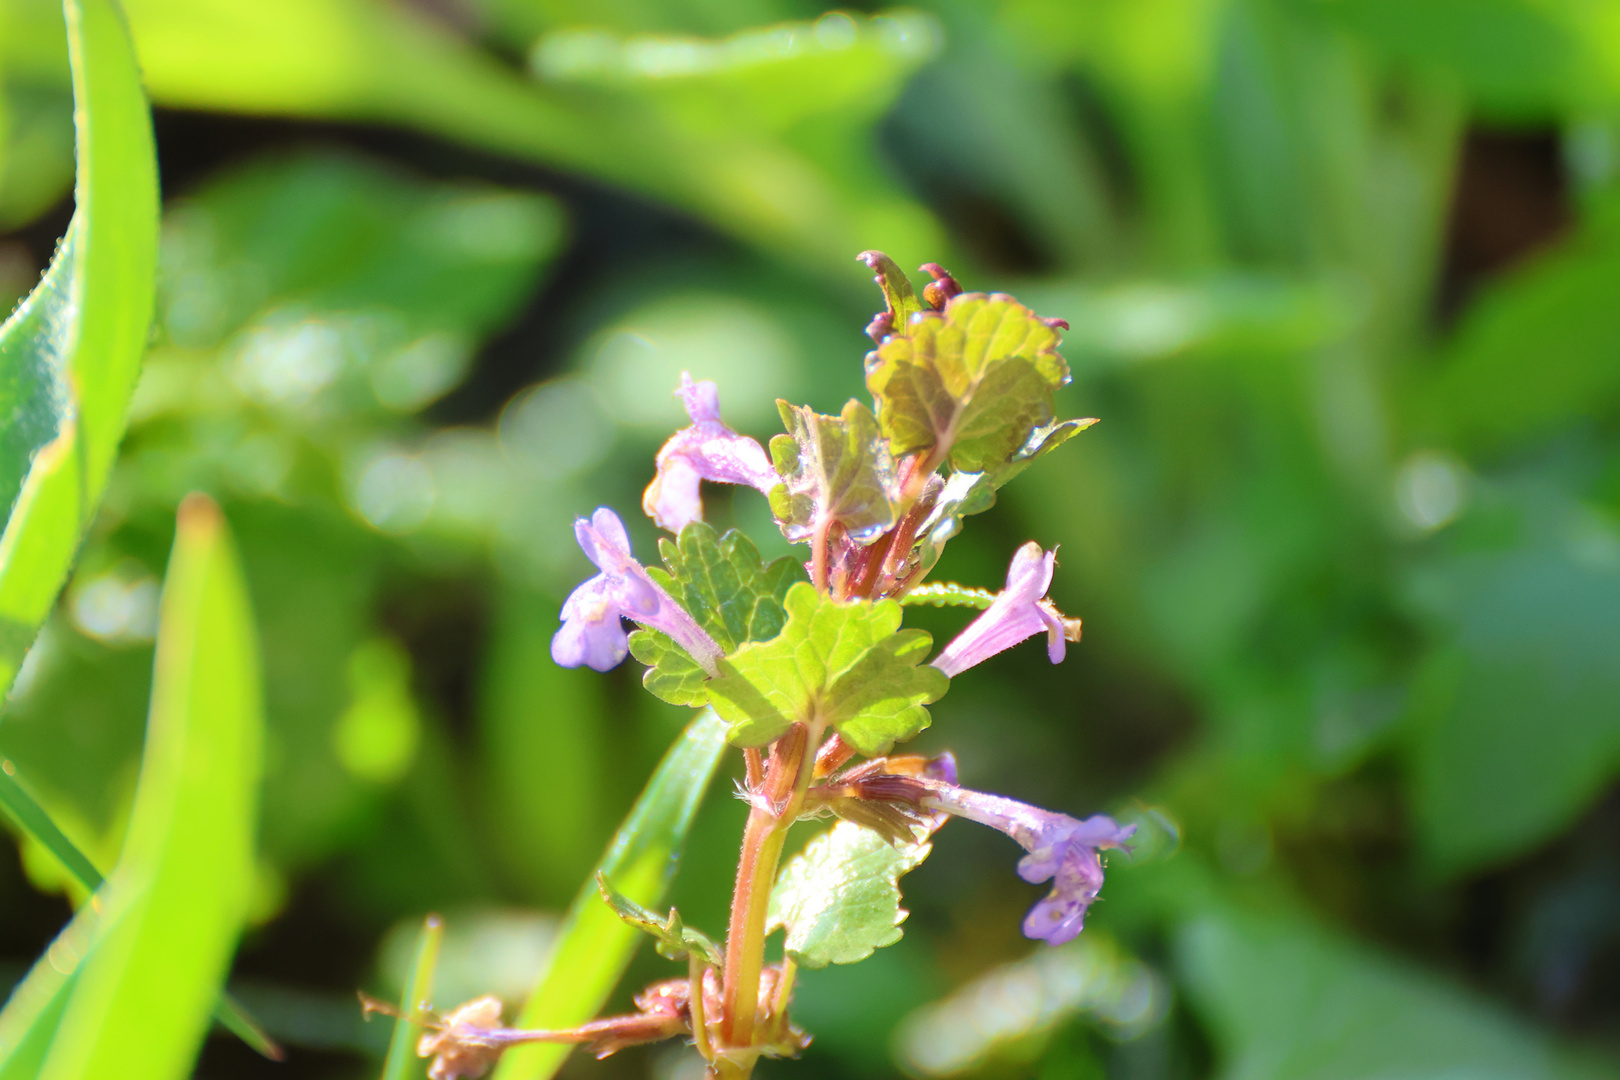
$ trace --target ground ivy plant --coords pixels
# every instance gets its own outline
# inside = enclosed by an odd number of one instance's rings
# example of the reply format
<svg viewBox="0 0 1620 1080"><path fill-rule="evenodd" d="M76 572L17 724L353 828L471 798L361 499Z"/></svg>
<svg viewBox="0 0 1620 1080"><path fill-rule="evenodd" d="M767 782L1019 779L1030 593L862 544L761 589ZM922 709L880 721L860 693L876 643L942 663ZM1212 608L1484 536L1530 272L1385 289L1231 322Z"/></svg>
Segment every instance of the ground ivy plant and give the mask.
<svg viewBox="0 0 1620 1080"><path fill-rule="evenodd" d="M722 940L630 901L599 875L601 897L622 920L654 937L661 955L686 963L686 975L651 985L636 998L637 1011L562 1030L504 1028L497 999L469 1001L433 1023L418 1048L435 1080L480 1076L510 1046L531 1041L587 1044L601 1057L627 1045L672 1038L690 1039L715 1080L748 1078L760 1057L795 1057L810 1040L790 1019L797 970L858 962L901 937L900 877L928 857L932 834L954 815L1003 831L1025 849L1018 875L1053 888L1024 919L1024 934L1055 946L1075 938L1103 883L1102 851L1124 847L1133 831L1100 814L1083 820L958 786L954 759L894 753L931 723L928 709L955 679L989 657L1040 634L1055 664L1081 628L1046 599L1056 556L1032 541L1016 551L1000 592L923 581L965 516L987 509L1011 477L1095 421L1055 419L1053 395L1070 377L1058 347L1066 322L1040 317L1008 295L967 293L937 264L920 296L887 256L866 252L887 305L867 329L876 345L865 361L872 406L851 400L836 417L779 401L785 431L765 448L722 423L716 384L683 377L678 392L692 421L662 448L642 508L675 538L660 541L661 568L638 562L618 514L606 507L575 523L578 542L598 571L567 598L551 651L557 664L607 671L631 656L645 666L644 687L666 702L716 711L745 760L748 805L729 926ZM752 486L765 496L786 539L808 545L808 557L764 563L754 543L736 529L721 536L703 520L703 481ZM902 628L905 605L958 604L982 611L959 635L938 651L927 631ZM783 865L788 828L810 817L839 819ZM767 957L766 936L784 929L783 956Z"/></svg>

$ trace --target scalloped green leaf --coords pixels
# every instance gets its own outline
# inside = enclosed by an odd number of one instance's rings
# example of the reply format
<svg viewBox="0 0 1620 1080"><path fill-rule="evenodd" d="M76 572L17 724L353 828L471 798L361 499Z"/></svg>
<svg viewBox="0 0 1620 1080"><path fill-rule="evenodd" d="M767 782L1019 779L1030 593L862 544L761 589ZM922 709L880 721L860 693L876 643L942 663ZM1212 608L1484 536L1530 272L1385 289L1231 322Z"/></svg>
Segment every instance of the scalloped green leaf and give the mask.
<svg viewBox="0 0 1620 1080"><path fill-rule="evenodd" d="M708 702L707 675L691 656L662 631L641 629L630 633L628 641L631 654L648 668L643 675L643 685L650 693L671 704L698 708Z"/></svg>
<svg viewBox="0 0 1620 1080"><path fill-rule="evenodd" d="M785 949L795 962L808 969L859 962L876 950L901 940L901 925L909 913L902 907L898 878L923 862L931 851L930 830L916 827L912 842L893 845L876 832L849 822L842 822L811 840L802 853L789 861L780 872L769 902L767 933L778 927L786 927Z"/></svg>
<svg viewBox="0 0 1620 1080"><path fill-rule="evenodd" d="M971 293L955 296L939 315L924 311L879 345L868 367L867 384L878 404L878 417L893 454L930 453L936 460L947 459L958 471L977 472L1000 466L1027 443L1032 433L1053 421L1053 391L1069 382L1069 367L1057 351L1059 331L1008 295Z"/></svg>
<svg viewBox="0 0 1620 1080"><path fill-rule="evenodd" d="M788 434L773 437L769 446L776 469L785 481L770 493L770 505L786 537L793 542L806 540L821 527L836 524L858 539L874 538L894 525L895 509L891 495L894 484L893 460L872 410L857 400L847 402L838 418L778 400L778 408Z"/></svg>
<svg viewBox="0 0 1620 1080"><path fill-rule="evenodd" d="M940 670L922 663L933 643L930 634L920 630L899 630L903 612L896 601L833 601L803 582L790 588L784 601L789 619L781 634L770 641L747 644L720 664L720 675L709 682L710 703L729 725L728 739L737 746L761 746L781 736L793 723L818 721L830 725L863 754L870 756L886 753L895 742L912 738L931 722L925 705L943 696L950 682Z"/></svg>
<svg viewBox="0 0 1620 1080"><path fill-rule="evenodd" d="M623 922L654 937L657 942L656 949L660 955L677 961L693 953L710 966L724 968L724 951L714 940L694 928L685 925L676 908L671 907L667 916L662 917L613 889L605 874L599 871L595 878L601 898Z"/></svg>
<svg viewBox="0 0 1620 1080"><path fill-rule="evenodd" d="M781 601L792 584L808 579L801 561L787 556L765 565L752 541L741 530L731 529L721 536L707 523L697 521L687 524L676 541L660 540L659 549L668 572L653 569L648 572L674 597L728 654L745 642L767 640L779 634L787 619Z"/></svg>

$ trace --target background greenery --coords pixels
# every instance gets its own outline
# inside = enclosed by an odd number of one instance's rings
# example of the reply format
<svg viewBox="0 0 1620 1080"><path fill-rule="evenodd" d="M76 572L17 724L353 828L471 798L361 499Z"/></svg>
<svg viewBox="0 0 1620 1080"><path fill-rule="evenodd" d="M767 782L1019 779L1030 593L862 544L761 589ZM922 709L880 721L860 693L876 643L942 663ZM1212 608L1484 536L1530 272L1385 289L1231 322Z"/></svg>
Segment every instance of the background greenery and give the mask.
<svg viewBox="0 0 1620 1080"><path fill-rule="evenodd" d="M683 418L670 392L682 368L718 381L730 421L763 439L780 395L832 412L861 385L862 327L880 301L854 253L882 247L905 266L942 261L970 288L1003 290L1072 325L1064 350L1077 374L1059 406L1103 423L1033 469L952 545L935 576L993 587L1021 541L1062 546L1054 597L1086 620L1086 640L1056 669L1032 646L995 660L941 701L921 747L956 750L967 782L1083 815L1103 808L1141 822L1142 850L1112 864L1103 902L1076 945L1042 952L1016 933L1036 889L1013 882L1013 845L956 824L907 886L907 936L861 966L805 973L798 1017L817 1042L770 1074L1279 1079L1585 1077L1620 1074L1620 438L1620 18L1598 0L936 0L906 10L827 13L806 0L130 0L124 5L155 112L163 207L156 323L100 516L0 718L0 755L97 866L132 865L249 910L230 986L290 1051L276 1066L224 1036L207 1042L198 1076L375 1076L389 1029L360 1023L356 987L397 998L425 911L448 916L434 1000L529 993L568 903L686 717L642 693L630 664L606 677L554 668L545 652L561 597L587 572L568 529L573 515L614 505L647 555L655 530L633 513L659 443ZM162 580L182 496L200 488L217 498L233 533L256 625L265 704L262 754L248 740L220 789L137 795ZM0 0L0 300L31 289L73 213L73 104L61 10L50 0ZM27 836L0 864L0 954L20 979L85 892L47 848ZM744 811L722 774L699 813L673 890L689 922L720 930ZM566 1065L569 1076L686 1078L696 1055L661 1048ZM160 815L213 806L224 856L160 843ZM242 634L229 545L188 572L223 574L218 649ZM257 849L239 853L228 803L262 767ZM763 502L745 491L710 504L779 555ZM70 1021L139 1041L140 1018L94 1016ZM643 948L617 1000L667 968ZM180 940L134 918L129 954ZM204 940L175 960L211 978ZM949 633L963 613L922 612L925 626Z"/></svg>

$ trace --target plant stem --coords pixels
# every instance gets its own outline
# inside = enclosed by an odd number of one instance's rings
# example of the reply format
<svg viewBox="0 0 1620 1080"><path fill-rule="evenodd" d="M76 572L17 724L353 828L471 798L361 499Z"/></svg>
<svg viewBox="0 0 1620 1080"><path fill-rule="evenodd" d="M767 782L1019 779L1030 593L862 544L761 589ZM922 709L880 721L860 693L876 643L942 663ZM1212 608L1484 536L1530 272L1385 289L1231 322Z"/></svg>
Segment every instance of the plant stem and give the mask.
<svg viewBox="0 0 1620 1080"><path fill-rule="evenodd" d="M740 1050L754 1047L768 905L788 829L799 814L813 771L814 756L809 752L811 733L804 724L797 724L773 745L764 785L752 792L756 798L746 826L735 886L727 942L722 1025L726 1047ZM717 1054L717 1074L729 1080L750 1075L753 1059L732 1060Z"/></svg>
<svg viewBox="0 0 1620 1080"><path fill-rule="evenodd" d="M823 520L818 523L811 536L812 554L812 578L816 589L824 594L828 592L828 556L827 547L831 522Z"/></svg>

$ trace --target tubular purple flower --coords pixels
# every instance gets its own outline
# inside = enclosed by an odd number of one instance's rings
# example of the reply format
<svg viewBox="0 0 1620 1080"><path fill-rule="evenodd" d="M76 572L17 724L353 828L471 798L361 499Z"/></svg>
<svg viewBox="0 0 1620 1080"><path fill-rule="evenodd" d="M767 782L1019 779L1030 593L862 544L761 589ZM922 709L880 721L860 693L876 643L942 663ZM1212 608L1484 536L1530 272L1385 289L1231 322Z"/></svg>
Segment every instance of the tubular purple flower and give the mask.
<svg viewBox="0 0 1620 1080"><path fill-rule="evenodd" d="M754 439L735 433L721 422L717 386L712 380L694 383L685 371L677 393L682 399L692 423L671 437L657 455L657 475L644 492L643 509L660 527L677 533L689 522L702 519L700 480L748 485L766 494L781 482L764 449Z"/></svg>
<svg viewBox="0 0 1620 1080"><path fill-rule="evenodd" d="M591 519L576 518L575 535L584 553L601 572L579 585L565 601L561 613L563 624L551 640L553 661L564 667L588 666L601 672L620 664L628 653L628 637L621 620L625 617L670 635L709 675L715 675L722 650L682 607L649 577L643 567L631 556L628 536L620 519L611 509L598 507Z"/></svg>
<svg viewBox="0 0 1620 1080"><path fill-rule="evenodd" d="M964 671L1042 631L1047 633L1049 659L1054 664L1061 662L1065 654L1065 642L1080 640L1080 620L1064 617L1046 597L1055 566L1055 551L1045 552L1032 540L1020 548L1013 557L1004 589L986 610L945 647L931 663L952 678Z"/></svg>
<svg viewBox="0 0 1620 1080"><path fill-rule="evenodd" d="M1099 850L1124 847L1136 826L1120 826L1108 815L1097 814L1082 821L1063 814L1053 813L1007 798L964 789L946 782L925 779L916 781L927 789L919 805L979 822L1009 835L1029 852L1018 864L1019 876L1033 884L1053 880L1052 892L1032 908L1022 925L1025 936L1057 946L1077 937L1083 928L1085 914L1103 886L1104 874Z"/></svg>

